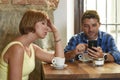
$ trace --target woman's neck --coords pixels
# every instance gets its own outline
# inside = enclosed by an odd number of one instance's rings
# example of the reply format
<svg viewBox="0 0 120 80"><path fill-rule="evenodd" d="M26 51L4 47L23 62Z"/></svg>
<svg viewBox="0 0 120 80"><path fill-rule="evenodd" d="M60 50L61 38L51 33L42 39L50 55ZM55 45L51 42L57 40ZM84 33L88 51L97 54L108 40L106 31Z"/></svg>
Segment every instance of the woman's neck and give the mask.
<svg viewBox="0 0 120 80"><path fill-rule="evenodd" d="M35 35L31 33L30 33L23 35L15 39L15 41L20 41L24 46L29 47L30 44L36 40L37 40L37 36L36 38Z"/></svg>

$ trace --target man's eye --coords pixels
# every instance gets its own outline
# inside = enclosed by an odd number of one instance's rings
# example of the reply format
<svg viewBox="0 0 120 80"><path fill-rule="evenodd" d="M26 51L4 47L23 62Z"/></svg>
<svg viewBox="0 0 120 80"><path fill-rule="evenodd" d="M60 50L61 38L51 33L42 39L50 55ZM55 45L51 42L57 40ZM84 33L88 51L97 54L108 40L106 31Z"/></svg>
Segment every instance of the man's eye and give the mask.
<svg viewBox="0 0 120 80"><path fill-rule="evenodd" d="M91 25L94 27L98 25L96 24Z"/></svg>
<svg viewBox="0 0 120 80"><path fill-rule="evenodd" d="M86 28L90 27L88 25L84 25L85 29Z"/></svg>

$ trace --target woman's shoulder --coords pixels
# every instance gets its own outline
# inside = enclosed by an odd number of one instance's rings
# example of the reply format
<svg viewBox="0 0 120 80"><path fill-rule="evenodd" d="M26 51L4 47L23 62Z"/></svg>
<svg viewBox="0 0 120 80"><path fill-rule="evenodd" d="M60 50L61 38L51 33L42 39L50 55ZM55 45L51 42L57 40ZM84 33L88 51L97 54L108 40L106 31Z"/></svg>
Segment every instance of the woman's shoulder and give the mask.
<svg viewBox="0 0 120 80"><path fill-rule="evenodd" d="M2 57L5 58L7 59L5 60L8 60L8 57L12 59L12 57L13 59L15 55L17 59L17 56L20 56L22 52L23 53L24 53L24 47L21 46L23 46L22 43L14 41L9 43L8 44L3 50L2 53ZM23 54L21 55L23 56ZM7 62L9 61L5 61Z"/></svg>
<svg viewBox="0 0 120 80"><path fill-rule="evenodd" d="M17 41L13 41L9 43L8 43L6 47L4 49L2 53L4 53L9 50L10 51L15 51L19 50L20 52L20 49L24 49L23 44L21 42Z"/></svg>
<svg viewBox="0 0 120 80"><path fill-rule="evenodd" d="M21 42L17 41L13 41L9 43L8 44L5 48L5 50L11 49L10 48L14 50L18 49L22 48L20 49L24 48L23 44Z"/></svg>
<svg viewBox="0 0 120 80"><path fill-rule="evenodd" d="M9 45L6 46L11 46L17 44L18 44L22 46L24 45L19 41L13 41L7 44Z"/></svg>

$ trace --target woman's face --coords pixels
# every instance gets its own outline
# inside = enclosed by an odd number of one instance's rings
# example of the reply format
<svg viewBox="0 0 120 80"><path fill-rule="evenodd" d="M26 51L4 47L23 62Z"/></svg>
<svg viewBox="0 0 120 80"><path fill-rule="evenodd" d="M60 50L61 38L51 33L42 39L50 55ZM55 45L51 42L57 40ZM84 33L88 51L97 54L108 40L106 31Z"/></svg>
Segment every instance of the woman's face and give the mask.
<svg viewBox="0 0 120 80"><path fill-rule="evenodd" d="M35 25L35 33L36 33L38 37L43 38L41 39L45 38L46 34L47 36L47 32L51 29L47 26L47 20L45 20L43 21L37 22Z"/></svg>

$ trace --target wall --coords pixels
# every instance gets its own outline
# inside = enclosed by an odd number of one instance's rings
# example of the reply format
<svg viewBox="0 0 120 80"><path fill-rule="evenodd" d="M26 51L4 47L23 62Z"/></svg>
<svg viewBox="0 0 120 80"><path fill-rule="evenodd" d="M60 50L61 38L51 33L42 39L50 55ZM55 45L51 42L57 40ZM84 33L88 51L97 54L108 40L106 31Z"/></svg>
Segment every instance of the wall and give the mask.
<svg viewBox="0 0 120 80"><path fill-rule="evenodd" d="M58 7L54 12L54 22L58 29L61 35L63 42L63 47L65 47L70 38L74 35L74 0L60 0L59 5L58 3Z"/></svg>
<svg viewBox="0 0 120 80"><path fill-rule="evenodd" d="M58 3L58 7L54 12L54 22L61 35L61 36L63 43L63 47L65 47L67 40L67 0L60 0L59 5Z"/></svg>
<svg viewBox="0 0 120 80"><path fill-rule="evenodd" d="M74 35L74 0L67 0L67 33L66 31L67 35L67 42L68 42L70 38Z"/></svg>

